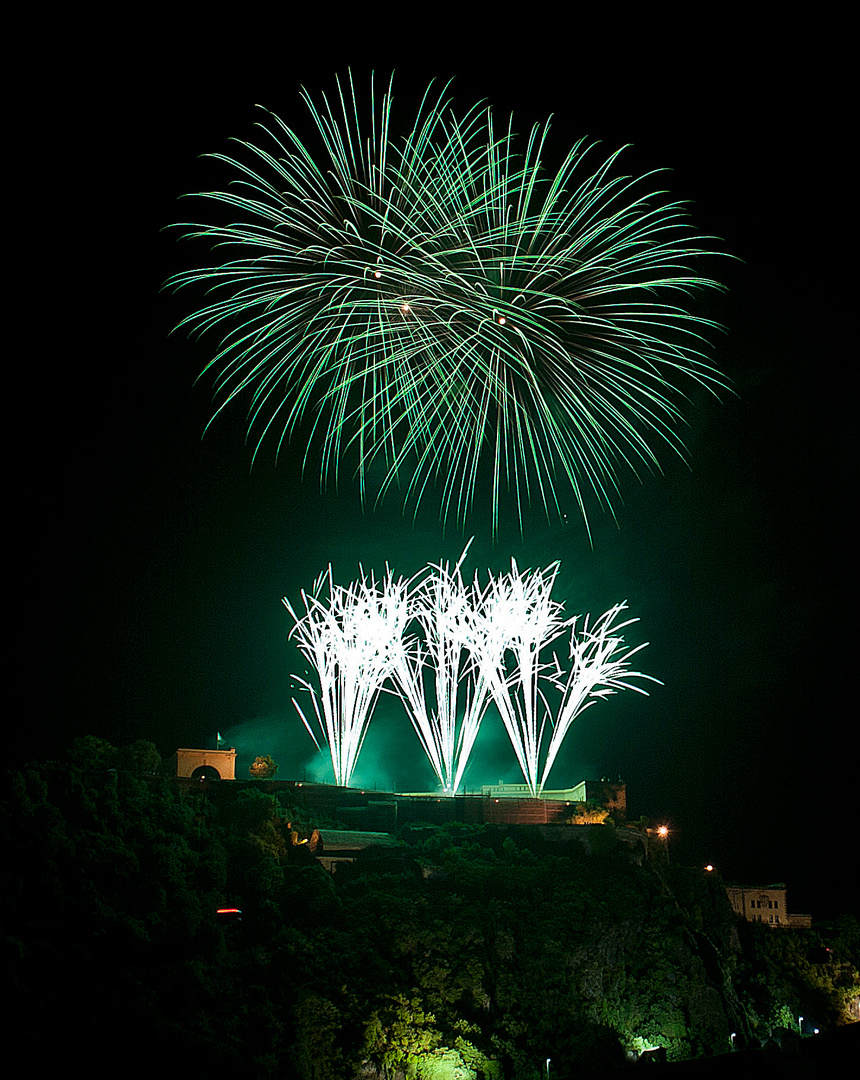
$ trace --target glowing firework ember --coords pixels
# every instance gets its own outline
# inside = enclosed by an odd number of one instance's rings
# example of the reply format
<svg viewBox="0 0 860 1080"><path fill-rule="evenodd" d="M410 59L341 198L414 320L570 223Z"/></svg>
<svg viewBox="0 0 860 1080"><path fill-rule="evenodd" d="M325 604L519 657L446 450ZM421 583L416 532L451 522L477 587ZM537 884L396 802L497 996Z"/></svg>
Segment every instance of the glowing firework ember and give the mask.
<svg viewBox="0 0 860 1080"><path fill-rule="evenodd" d="M442 788L452 794L458 790L489 701L497 706L531 795L539 796L572 723L587 707L623 688L647 693L629 680L654 678L629 669L630 659L646 645L626 650L620 631L637 620L615 623L626 604L615 605L592 624L586 615L578 632L577 618L564 620L562 604L550 598L559 564L542 571L520 572L514 560L510 574L492 575L486 588L465 586L460 569L465 552L452 571L447 564L431 567L422 578L406 582L388 573L380 588L363 577L345 589L333 584L328 570L328 601L320 600L322 576L310 597L303 595L306 614L298 618L286 598L283 602L296 622L292 634L318 673L319 693L308 681L298 680L310 694L319 727L328 743L337 784L348 785L379 692L385 688L401 699ZM545 652L569 629L569 670L564 671L554 651L549 661ZM425 678L427 668L432 672L435 708L428 708ZM297 702L293 702L318 748L320 743ZM547 688L560 700L554 716L545 692ZM424 637L407 636L408 627L417 622ZM460 686L468 685L461 701ZM553 730L547 743L547 723Z"/></svg>
<svg viewBox="0 0 860 1080"><path fill-rule="evenodd" d="M215 328L224 336L209 368L215 373L217 412L238 398L246 400L255 456L269 435L279 449L305 419L320 437L322 476L336 475L343 455L354 452L363 498L372 466L380 466L379 498L395 485L416 508L430 486L439 483L442 517L466 518L478 485L492 491L494 527L504 486L512 488L519 508L535 494L549 514L558 510L558 485L570 485L585 519L588 492L611 510L619 466L655 468L662 445L682 453L679 379L715 389L723 384L706 357L703 332L713 324L682 306L689 295L718 285L693 269L710 242L692 231L682 204L651 188L651 179L614 175L619 150L604 160L581 139L553 172L543 162L549 125L537 126L521 141L508 124L497 127L491 111L476 105L458 118L450 109L445 90L426 92L414 122L399 139L392 134L391 86L379 101L372 83L366 116L350 76L333 101L303 95L321 142L316 152L274 114L258 146L242 141L236 158L214 154L234 175L228 187L201 196L229 211L222 222L185 223L189 235L207 239L226 260L176 274L169 284L204 283L210 299L182 324L199 333Z"/></svg>

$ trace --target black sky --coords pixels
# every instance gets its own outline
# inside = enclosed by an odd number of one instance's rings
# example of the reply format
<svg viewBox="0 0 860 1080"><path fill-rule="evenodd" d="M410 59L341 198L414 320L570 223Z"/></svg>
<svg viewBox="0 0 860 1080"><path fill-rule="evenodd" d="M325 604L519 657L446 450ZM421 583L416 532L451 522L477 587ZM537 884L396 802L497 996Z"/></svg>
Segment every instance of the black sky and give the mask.
<svg viewBox="0 0 860 1080"><path fill-rule="evenodd" d="M441 526L429 507L413 523L395 502L362 514L352 481L321 494L315 473L301 480L299 447L275 468L267 457L251 472L241 411L226 413L202 440L212 385L194 382L215 344L169 333L193 299L158 291L169 274L204 257L163 227L187 215L177 196L218 183L221 175L200 153L226 150L229 136L252 138L256 102L303 123L299 86L330 91L335 73L395 70L404 101L413 101L431 77L455 77L454 100L464 107L483 97L502 115L513 109L520 129L553 113L556 151L586 134L611 149L630 141L629 168L669 167L672 194L692 200L694 222L739 260L711 267L731 289L701 309L727 326L714 355L738 392L719 403L696 394L689 409L691 468L667 459L664 476L625 481L617 523L596 517L592 550L572 506L567 528L530 519L524 539L508 521L492 546L487 518L473 517L470 569L562 564L557 591L570 610L600 611L624 598L640 621L632 636L649 642L642 668L665 682L647 698L626 694L594 707L574 729L552 779L560 786L593 776L624 776L632 812L664 817L673 825L678 858L714 862L731 880L788 882L792 908L822 914L852 906L840 896L856 764L853 658L854 445L848 434L850 378L844 226L850 212L845 145L849 121L828 34L798 35L651 27L620 45L610 27L575 42L509 28L497 50L480 36L408 37L383 47L371 28L295 38L295 28L232 24L204 45L193 31L147 35L146 48L84 49L43 70L44 111L32 155L44 168L34 187L44 228L38 278L46 287L32 320L36 351L21 358L35 385L24 426L36 497L25 498L35 563L26 600L36 665L15 750L38 757L57 753L78 734L94 733L118 743L149 737L164 752L210 742L218 730L249 757L271 751L286 775L316 775L315 751L289 706L288 620L279 599L297 596L329 562L344 583L364 567L407 574L461 551L465 536ZM406 721L391 704L374 721L358 773L359 782L408 788L430 784L430 775ZM467 783L516 778L511 751L488 729Z"/></svg>

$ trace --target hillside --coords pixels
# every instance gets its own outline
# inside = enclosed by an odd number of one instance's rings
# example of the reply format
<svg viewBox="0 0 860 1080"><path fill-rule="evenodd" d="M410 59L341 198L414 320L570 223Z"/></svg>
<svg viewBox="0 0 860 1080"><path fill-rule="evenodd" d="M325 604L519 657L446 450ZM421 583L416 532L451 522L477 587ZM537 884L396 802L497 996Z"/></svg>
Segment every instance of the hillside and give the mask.
<svg viewBox="0 0 860 1080"><path fill-rule="evenodd" d="M140 1068L187 1067L211 1076L330 1078L530 1078L545 1075L548 1058L553 1078L605 1075L653 1047L664 1047L670 1061L724 1054L796 1024L800 1014L826 1031L846 1022L860 986L858 924L848 918L822 938L818 931L783 931L737 923L717 875L670 865L619 842L611 826L589 827L589 843L549 841L539 827L450 825L404 828L395 847L363 850L353 864L327 875L304 844L293 843L318 824L259 785L219 784L188 791L152 774L133 755L122 763L36 764L7 777L3 800L6 885L3 898L4 967L13 992L12 1030L46 1062L85 1058L93 1071L109 1073L130 1056ZM241 917L215 914L224 906L241 909Z"/></svg>

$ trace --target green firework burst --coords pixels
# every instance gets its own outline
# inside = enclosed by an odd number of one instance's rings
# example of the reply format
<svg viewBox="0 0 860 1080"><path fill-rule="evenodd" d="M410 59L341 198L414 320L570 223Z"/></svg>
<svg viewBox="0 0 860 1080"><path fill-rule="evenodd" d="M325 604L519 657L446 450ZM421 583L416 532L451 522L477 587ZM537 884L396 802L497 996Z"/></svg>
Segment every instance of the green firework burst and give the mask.
<svg viewBox="0 0 860 1080"><path fill-rule="evenodd" d="M656 468L661 447L682 453L683 384L692 381L715 391L724 384L708 360L708 332L715 324L687 310L691 296L718 283L697 275L694 263L714 249L691 229L684 206L651 186L652 174L636 179L616 173L619 151L606 158L584 140L577 142L554 172L543 165L549 122L520 139L482 104L456 116L444 90L427 89L410 130L399 138L393 132L391 84L379 100L371 83L369 109L362 113L351 74L331 100L302 93L321 141L316 154L280 119L270 113L260 145L240 141L237 156L214 155L234 173L230 185L201 197L228 209L230 221L184 224L187 234L211 241L212 265L175 274L168 285L206 284L206 302L179 325L223 335L207 371L215 374L216 414L239 398L245 401L255 458L266 441L281 447L302 426L303 438L320 452L322 477L337 476L341 462L354 453L363 499L371 486L381 498L394 487L416 508L431 487L441 491L441 516L465 521L478 489L491 488L494 529L503 490L514 491L518 507L537 499L553 515L563 488L572 489L585 520L589 493L612 510L620 466Z"/></svg>

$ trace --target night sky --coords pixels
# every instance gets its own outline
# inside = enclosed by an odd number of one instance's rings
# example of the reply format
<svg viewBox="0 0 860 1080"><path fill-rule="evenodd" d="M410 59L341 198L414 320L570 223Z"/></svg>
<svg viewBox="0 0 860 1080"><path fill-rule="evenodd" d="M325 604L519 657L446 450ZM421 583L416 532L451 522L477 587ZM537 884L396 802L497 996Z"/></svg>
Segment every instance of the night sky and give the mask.
<svg viewBox="0 0 860 1080"><path fill-rule="evenodd" d="M217 731L238 748L240 774L256 754L273 753L283 777L326 778L322 762L290 705L291 672L301 670L281 596L294 600L329 563L344 585L363 569L410 575L432 561L456 558L473 535L467 571L562 564L555 593L569 612L599 612L624 599L639 619L628 639L648 642L640 668L664 681L646 697L626 693L594 706L574 727L551 776L552 787L603 776L626 779L630 812L668 821L679 860L715 863L728 881L788 883L790 909L820 916L853 907L839 892L855 804L856 743L853 668L854 441L848 437L849 355L842 232L850 206L843 145L848 127L837 62L822 70L820 41L747 35L741 44L711 28L674 44L592 39L592 45L514 42L498 53L468 42L384 49L345 30L323 48L315 34L279 55L275 30L232 26L211 46L188 33L137 54L80 52L44 76L50 105L35 137L45 241L39 259L45 292L30 338L47 351L21 357L35 384L24 429L38 495L27 502L36 564L25 616L38 664L12 744L18 754L47 758L88 732L118 743L151 738L166 756L179 746L212 745ZM207 249L163 228L192 214L179 195L219 185L225 174L201 153L227 151L229 137L252 138L258 103L301 125L306 121L298 89L329 90L350 64L359 78L396 69L395 97L408 109L431 77L455 77L454 100L463 108L484 97L501 117L513 109L519 131L554 114L550 161L585 134L610 150L633 142L625 165L636 172L665 166L672 195L691 200L694 224L734 256L706 266L730 291L705 297L696 309L728 327L715 341L714 362L732 381L737 396L692 393L687 420L691 468L665 454L663 476L623 478L617 524L594 507L592 548L571 499L566 526L527 516L524 537L506 512L495 544L481 500L463 532L442 524L429 501L413 521L396 499L363 511L351 477L322 492L314 467L301 476L301 444L274 461L265 452L251 472L242 408L229 409L202 438L210 414L211 382L195 380L217 343L170 332L201 294L160 292L169 274L204 262ZM413 791L434 779L403 712L386 700L373 721L354 781ZM466 786L520 777L501 725L487 718ZM260 52L246 45L253 32L266 39Z"/></svg>

